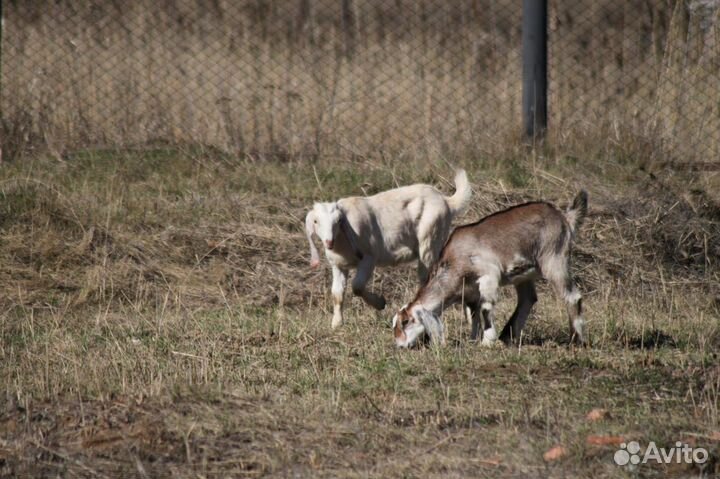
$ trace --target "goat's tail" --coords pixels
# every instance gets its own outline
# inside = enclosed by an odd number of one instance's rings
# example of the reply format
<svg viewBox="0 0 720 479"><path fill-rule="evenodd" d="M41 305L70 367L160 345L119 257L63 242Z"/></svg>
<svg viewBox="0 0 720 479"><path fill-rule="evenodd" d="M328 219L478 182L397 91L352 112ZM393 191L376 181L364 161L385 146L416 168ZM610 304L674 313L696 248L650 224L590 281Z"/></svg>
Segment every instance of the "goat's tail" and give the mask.
<svg viewBox="0 0 720 479"><path fill-rule="evenodd" d="M574 236L587 215L588 207L588 193L584 190L580 190L574 199L573 202L564 213L566 219L570 227L571 233Z"/></svg>
<svg viewBox="0 0 720 479"><path fill-rule="evenodd" d="M447 203L454 217L461 214L466 210L470 203L472 192L470 184L465 170L461 169L457 171L454 179L456 191L452 196L446 198Z"/></svg>

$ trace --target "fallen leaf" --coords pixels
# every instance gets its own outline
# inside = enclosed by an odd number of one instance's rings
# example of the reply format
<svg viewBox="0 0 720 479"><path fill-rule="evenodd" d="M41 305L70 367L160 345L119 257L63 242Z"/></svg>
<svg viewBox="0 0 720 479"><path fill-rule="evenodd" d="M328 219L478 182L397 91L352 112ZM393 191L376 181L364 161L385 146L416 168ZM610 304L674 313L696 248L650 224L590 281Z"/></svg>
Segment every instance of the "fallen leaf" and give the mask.
<svg viewBox="0 0 720 479"><path fill-rule="evenodd" d="M586 440L587 444L591 445L602 446L615 445L619 445L626 442L626 438L622 436L591 435L589 435Z"/></svg>
<svg viewBox="0 0 720 479"><path fill-rule="evenodd" d="M696 433L687 432L683 434L683 440L693 439L693 440L697 441L697 438L700 438L712 441L720 441L720 431L714 431L708 434Z"/></svg>
<svg viewBox="0 0 720 479"><path fill-rule="evenodd" d="M563 446L560 445L556 445L544 453L543 457L546 462L554 461L566 456L568 453L567 449Z"/></svg>
<svg viewBox="0 0 720 479"><path fill-rule="evenodd" d="M609 415L607 410L606 409L598 408L594 408L587 414L586 419L589 421L597 421L605 419L608 415Z"/></svg>
<svg viewBox="0 0 720 479"><path fill-rule="evenodd" d="M697 444L697 437L693 436L687 436L683 435L682 437L681 435L681 442L688 445L688 446L695 447Z"/></svg>
<svg viewBox="0 0 720 479"><path fill-rule="evenodd" d="M482 459L478 458L474 460L480 464L498 467L502 464L502 458L497 455L486 458Z"/></svg>

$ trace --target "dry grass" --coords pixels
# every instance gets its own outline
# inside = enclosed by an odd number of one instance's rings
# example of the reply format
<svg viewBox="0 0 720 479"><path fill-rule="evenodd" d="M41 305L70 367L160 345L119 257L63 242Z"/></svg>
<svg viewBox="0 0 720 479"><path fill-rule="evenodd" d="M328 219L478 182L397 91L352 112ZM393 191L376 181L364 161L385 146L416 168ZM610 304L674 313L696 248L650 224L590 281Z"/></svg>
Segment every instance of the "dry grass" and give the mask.
<svg viewBox="0 0 720 479"><path fill-rule="evenodd" d="M353 298L345 327L330 332L329 271L309 271L300 219L311 200L374 192L399 184L428 180L449 190L449 169L445 163L425 163L425 174L418 176L417 164L368 159L362 163L250 163L217 152L190 148L76 154L62 162L42 156L5 167L0 182L2 192L0 374L6 387L5 405L0 414L0 474L7 475L112 477L172 475L178 477L255 476L557 477L572 476L616 477L625 473L611 462L615 446L587 445L586 436L611 434L669 445L684 437L710 449L713 462L719 453L712 439L718 428L718 275L716 260L720 253L717 213L709 201L675 194L673 178L658 179L628 167L611 179L591 173L595 159L575 165L540 155L521 156L492 170L465 162L477 193L467 220L531 197L566 202L579 182L591 189L591 215L576 249L576 269L585 297L593 347L580 351L569 350L563 308L545 288L521 349L483 349L469 343L467 327L456 310L446 314L451 344L443 350L395 351L388 326L391 311L407 300L415 286L413 268L378 273L373 284L390 298L390 311L375 313ZM541 455L557 442L568 447L569 455L555 463L546 464ZM611 411L609 419L590 423L583 417L597 406ZM646 477L661 477L674 470L648 466L639 471ZM513 300L505 294L500 317L508 316ZM700 469L679 468L677 475L698 474ZM716 471L715 461L703 471Z"/></svg>
<svg viewBox="0 0 720 479"><path fill-rule="evenodd" d="M657 165L685 151L687 161L718 154L718 123L717 12L703 10L708 2L610 2L552 2L553 126L547 142L530 151L516 140L519 13L516 2L469 2L466 9L430 2L218 2L164 2L151 16L147 2L6 2L2 67L3 154L0 172L0 379L5 386L0 409L0 477L84 477L679 477L719 475L720 307L718 172L673 171ZM413 267L377 272L372 286L389 297L389 310L378 313L352 298L344 327L330 332L329 270L310 271L301 220L311 201L371 193L420 180L450 190L452 165L466 167L476 192L465 222L530 198L566 203L580 186L589 189L591 210L573 254L593 344L585 350L569 349L563 307L544 286L520 349L484 349L469 343L467 325L455 309L445 315L450 340L447 348L396 351L388 328L392 310L407 301L416 286ZM706 466L643 466L634 472L613 465L614 446L587 443L590 435L617 436L672 447L680 439L708 448L712 458ZM545 462L543 452L560 443L569 453L555 462ZM510 315L513 297L505 291L499 317ZM610 413L595 423L584 418L595 407Z"/></svg>

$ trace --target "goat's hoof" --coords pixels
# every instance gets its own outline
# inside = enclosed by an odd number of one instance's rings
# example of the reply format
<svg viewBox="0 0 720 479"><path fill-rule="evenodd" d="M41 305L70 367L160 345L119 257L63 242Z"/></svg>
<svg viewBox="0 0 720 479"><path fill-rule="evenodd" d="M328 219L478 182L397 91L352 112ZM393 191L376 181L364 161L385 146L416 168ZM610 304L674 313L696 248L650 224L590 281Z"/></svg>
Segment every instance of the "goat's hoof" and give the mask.
<svg viewBox="0 0 720 479"><path fill-rule="evenodd" d="M333 318L332 322L331 323L331 327L333 330L339 328L342 324L342 319Z"/></svg>
<svg viewBox="0 0 720 479"><path fill-rule="evenodd" d="M384 297L379 296L375 296L367 300L367 303L375 309L378 310L383 310L386 306L386 301Z"/></svg>
<svg viewBox="0 0 720 479"><path fill-rule="evenodd" d="M481 341L481 345L487 347L492 346L498 338L496 330L493 328L489 328L483 332L483 336Z"/></svg>

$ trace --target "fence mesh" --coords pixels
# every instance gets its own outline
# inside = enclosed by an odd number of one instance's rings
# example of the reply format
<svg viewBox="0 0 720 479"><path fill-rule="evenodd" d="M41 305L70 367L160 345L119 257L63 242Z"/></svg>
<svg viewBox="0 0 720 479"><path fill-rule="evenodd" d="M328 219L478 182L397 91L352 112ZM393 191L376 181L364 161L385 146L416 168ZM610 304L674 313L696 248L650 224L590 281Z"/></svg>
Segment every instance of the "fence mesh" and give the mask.
<svg viewBox="0 0 720 479"><path fill-rule="evenodd" d="M456 155L492 154L519 137L521 121L521 34L522 2L506 0L286 0L40 1L3 1L1 96L3 152L10 157L39 147L61 152L70 149L135 146L158 142L203 144L244 155L279 158L380 155L419 156L431 151ZM669 160L717 158L720 151L720 0L550 0L549 15L549 141L570 148L580 144L628 145L628 153Z"/></svg>
<svg viewBox="0 0 720 479"><path fill-rule="evenodd" d="M571 2L555 0L551 2L550 29L551 121L555 135L564 138L583 136L596 137L598 143L615 143L630 152L661 161L706 161L719 158L720 149L720 0L669 1L617 0Z"/></svg>

